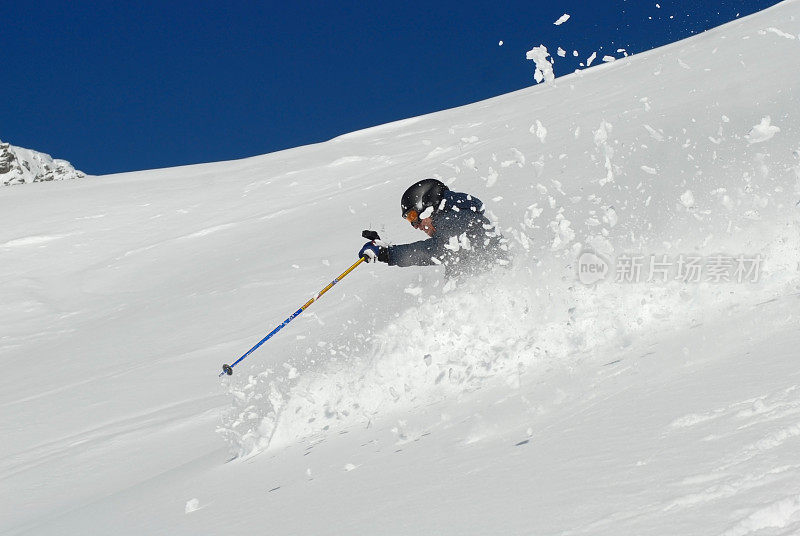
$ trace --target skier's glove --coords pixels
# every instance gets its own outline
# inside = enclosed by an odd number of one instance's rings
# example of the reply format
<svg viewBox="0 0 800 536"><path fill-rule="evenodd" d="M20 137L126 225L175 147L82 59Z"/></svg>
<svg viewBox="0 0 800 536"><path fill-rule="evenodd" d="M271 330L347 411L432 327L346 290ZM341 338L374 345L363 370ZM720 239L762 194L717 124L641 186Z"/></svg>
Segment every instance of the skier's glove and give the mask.
<svg viewBox="0 0 800 536"><path fill-rule="evenodd" d="M361 249L358 254L359 257L364 257L367 262L375 262L379 261L388 263L388 249L378 245L373 241L371 242L367 242Z"/></svg>
<svg viewBox="0 0 800 536"><path fill-rule="evenodd" d="M358 256L365 258L366 262L376 262L378 261L388 263L389 259L388 254L388 250L385 243L381 241L377 232L365 230L361 236L368 239L371 240L364 245L359 252Z"/></svg>
<svg viewBox="0 0 800 536"><path fill-rule="evenodd" d="M380 239L379 235L376 231L370 230L366 230L362 231L362 237L368 240L373 241L379 241Z"/></svg>

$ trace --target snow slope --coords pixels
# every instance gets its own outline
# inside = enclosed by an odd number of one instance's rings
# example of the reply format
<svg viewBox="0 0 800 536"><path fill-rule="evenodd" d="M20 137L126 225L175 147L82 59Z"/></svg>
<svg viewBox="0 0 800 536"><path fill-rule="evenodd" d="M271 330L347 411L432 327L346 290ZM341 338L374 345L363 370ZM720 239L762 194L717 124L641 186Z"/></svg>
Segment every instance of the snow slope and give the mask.
<svg viewBox="0 0 800 536"><path fill-rule="evenodd" d="M800 380L797 369L800 164L798 105L800 1L791 1L679 43L474 105L356 132L322 144L249 159L0 191L0 209L9 222L0 228L0 358L7 372L0 395L2 533L13 534L350 534L792 534L800 530L800 467L794 454L800 437ZM362 229L372 228L396 243L421 238L399 216L398 197L413 179L433 175L484 200L515 249L513 268L457 284L443 282L438 270L361 266L220 383L219 365L231 362L354 261ZM629 256L762 258L756 282L657 281L579 283L577 258L588 249L608 260Z"/></svg>

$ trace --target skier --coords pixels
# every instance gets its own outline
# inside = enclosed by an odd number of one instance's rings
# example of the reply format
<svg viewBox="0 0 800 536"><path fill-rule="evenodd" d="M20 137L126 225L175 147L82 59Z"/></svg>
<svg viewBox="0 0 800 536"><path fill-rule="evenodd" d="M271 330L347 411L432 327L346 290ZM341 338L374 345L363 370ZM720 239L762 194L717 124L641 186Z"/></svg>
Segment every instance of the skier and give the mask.
<svg viewBox="0 0 800 536"><path fill-rule="evenodd" d="M406 190L401 199L402 216L415 228L425 232L430 238L408 244L388 245L382 242L375 231L365 231L364 236L373 239L361 248L358 255L370 262L378 261L401 267L435 265L444 265L446 278L474 274L488 269L497 264L507 264L507 247L499 233L485 216L483 202L465 193L454 192L438 180L430 178L416 182Z"/></svg>

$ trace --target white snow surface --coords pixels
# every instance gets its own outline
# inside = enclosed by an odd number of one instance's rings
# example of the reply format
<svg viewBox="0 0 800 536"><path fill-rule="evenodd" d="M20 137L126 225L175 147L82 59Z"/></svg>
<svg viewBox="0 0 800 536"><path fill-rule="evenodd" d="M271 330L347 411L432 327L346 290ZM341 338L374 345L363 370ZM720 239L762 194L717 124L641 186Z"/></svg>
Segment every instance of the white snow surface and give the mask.
<svg viewBox="0 0 800 536"><path fill-rule="evenodd" d="M0 355L5 373L0 398L0 535L126 534L358 534L782 535L800 533L800 376L796 352L800 344L800 182L797 42L784 36L800 34L800 0L792 0L684 41L473 105L359 131L323 143L244 160L0 189ZM354 262L366 227L397 244L424 237L399 217L399 196L412 181L431 175L481 199L513 247L512 265L468 281L444 282L440 269L361 265L222 380L216 375ZM756 282L598 281L587 287L577 280L576 258L609 259L619 256L713 256L759 255L763 259ZM547 126L547 138L530 135L536 123Z"/></svg>
<svg viewBox="0 0 800 536"><path fill-rule="evenodd" d="M776 133L780 132L780 128L775 125L771 125L771 118L766 115L759 124L753 127L746 137L749 143L753 144L758 143L762 143L771 139Z"/></svg>

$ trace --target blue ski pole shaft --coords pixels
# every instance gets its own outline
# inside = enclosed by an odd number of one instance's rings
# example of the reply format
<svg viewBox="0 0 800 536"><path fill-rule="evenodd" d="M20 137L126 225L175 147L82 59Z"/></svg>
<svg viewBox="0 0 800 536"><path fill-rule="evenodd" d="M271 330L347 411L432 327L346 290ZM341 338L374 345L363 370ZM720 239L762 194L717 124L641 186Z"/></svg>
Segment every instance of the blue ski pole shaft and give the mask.
<svg viewBox="0 0 800 536"><path fill-rule="evenodd" d="M219 378L226 374L232 375L234 367L252 353L300 314L346 276L360 264L366 260L362 257L331 282L316 295L298 309L254 346L243 355L230 365L224 364L222 368L223 372L219 374Z"/></svg>

